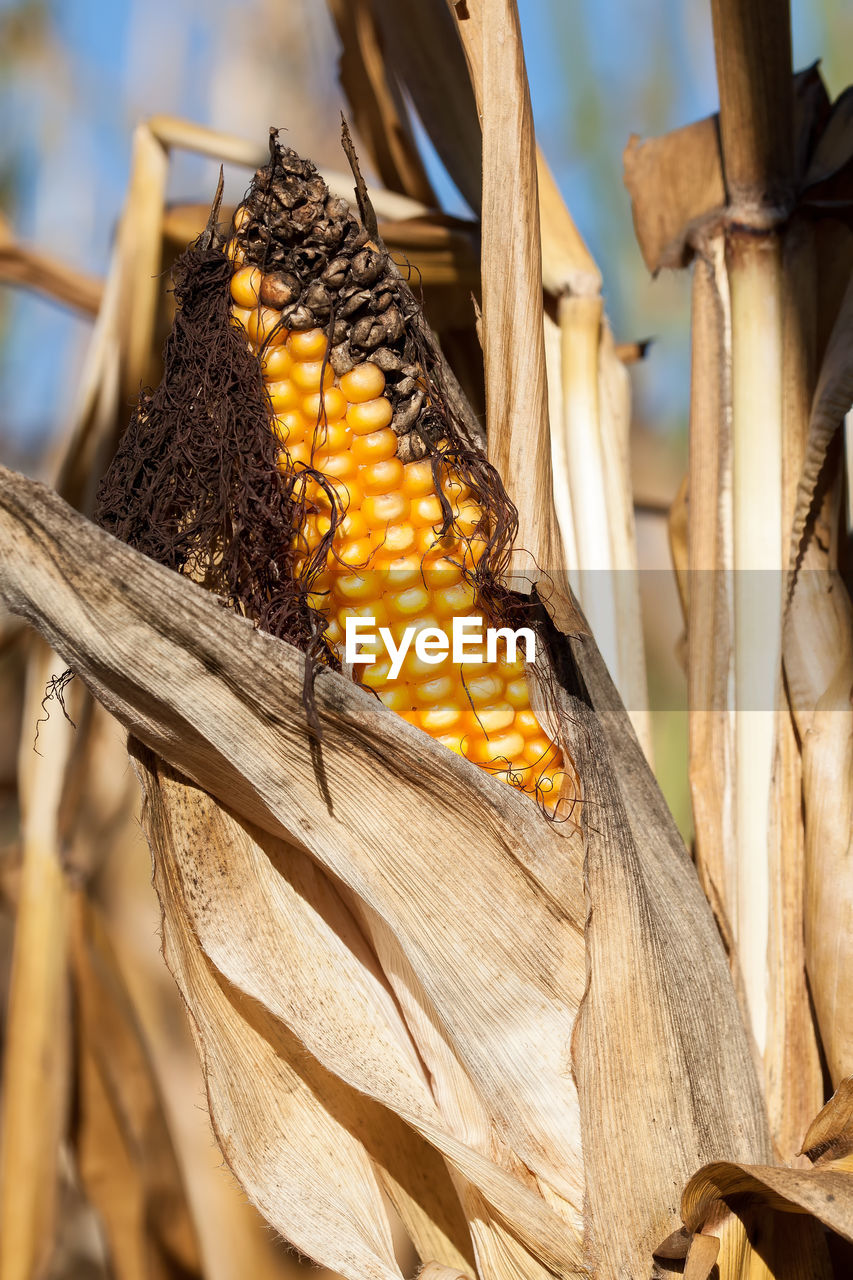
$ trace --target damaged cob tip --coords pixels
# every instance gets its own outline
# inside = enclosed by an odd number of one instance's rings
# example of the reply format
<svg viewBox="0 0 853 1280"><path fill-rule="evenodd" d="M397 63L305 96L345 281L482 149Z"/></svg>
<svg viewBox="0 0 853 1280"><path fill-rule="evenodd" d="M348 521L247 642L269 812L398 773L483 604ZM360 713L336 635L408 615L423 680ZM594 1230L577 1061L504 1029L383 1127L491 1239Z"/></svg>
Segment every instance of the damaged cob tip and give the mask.
<svg viewBox="0 0 853 1280"><path fill-rule="evenodd" d="M516 528L515 512L499 479L447 402L438 348L412 293L377 237L371 238L345 201L331 195L315 167L271 138L270 163L258 170L222 249L213 254L225 270L215 305L229 367L254 370L255 386L238 388L249 405L238 405L239 423L218 402L231 394L222 375L212 404L185 395L184 409L197 435L215 419L229 437L244 428L239 450L254 449L253 501L234 509L225 497L217 499L221 528L210 538L204 513L210 497L178 498L173 485L159 497L160 519L167 509L185 561L176 568L199 563L202 534L205 581L268 629L302 647L312 659L342 667L348 618L365 620L374 633L354 677L391 709L450 749L538 799L547 813L559 814L570 806L565 759L531 708L524 658L508 651L504 639L491 651L468 640L465 662L454 661L452 651L426 658L411 646L397 664L389 651L424 632L449 635L454 619L482 618L484 626L509 627L523 623L523 606L500 585ZM138 452L175 399L156 404L159 388L139 410L129 431ZM164 381L181 358L178 324L184 329L195 298L192 274L177 281L181 304ZM101 522L131 542L113 503L102 504ZM217 482L220 495L244 486L239 466ZM145 471L138 458L132 475L113 475L104 492L115 494L116 480L140 482ZM268 493L258 493L254 470L259 458L267 471ZM268 566L259 579L251 566L264 556ZM274 537L268 527L275 512L280 522ZM266 513L259 528L252 506Z"/></svg>

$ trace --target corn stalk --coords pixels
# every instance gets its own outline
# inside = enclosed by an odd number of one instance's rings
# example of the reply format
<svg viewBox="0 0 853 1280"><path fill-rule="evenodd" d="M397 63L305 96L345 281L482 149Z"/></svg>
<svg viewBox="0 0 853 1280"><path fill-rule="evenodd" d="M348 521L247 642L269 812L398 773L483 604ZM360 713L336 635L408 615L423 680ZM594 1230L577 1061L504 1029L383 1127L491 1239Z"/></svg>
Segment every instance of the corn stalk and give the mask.
<svg viewBox="0 0 853 1280"><path fill-rule="evenodd" d="M803 514L816 493L815 456L826 459L826 410L812 399L819 376L840 395L844 366L827 342L831 323L842 324L839 290L850 276L849 243L831 227L802 216L798 204L820 210L846 154L826 94L814 68L790 80L787 15L771 5L746 8L726 4L714 8L721 95L720 131L710 119L627 151L626 164L640 242L650 267L685 265L695 254L687 599L691 773L700 875L730 949L733 971L763 1065L768 1104L778 1148L792 1158L822 1093L817 1035L804 974L809 955L803 940L821 932L807 888L807 850L816 848L809 811L817 802L814 768L803 774L810 746L802 728L822 698L838 653L849 649L840 614L819 624L815 604L809 678L802 634L796 657L783 646L783 622L805 584L784 574L815 558L830 574L837 562L836 540L819 535ZM823 961L808 968L812 991L836 986ZM825 1045L837 1039L829 1016L820 1025ZM822 446L809 445L822 420ZM836 835L829 843L838 856L845 843ZM829 397L840 419L847 406ZM837 273L830 285L824 259Z"/></svg>

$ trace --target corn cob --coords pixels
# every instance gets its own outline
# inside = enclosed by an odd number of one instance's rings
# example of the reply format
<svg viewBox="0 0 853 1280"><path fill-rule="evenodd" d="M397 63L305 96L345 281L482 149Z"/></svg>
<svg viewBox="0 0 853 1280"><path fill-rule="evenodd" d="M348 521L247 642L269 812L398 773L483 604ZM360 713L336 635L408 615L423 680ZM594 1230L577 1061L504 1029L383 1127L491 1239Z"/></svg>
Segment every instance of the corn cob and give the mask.
<svg viewBox="0 0 853 1280"><path fill-rule="evenodd" d="M278 468L296 482L303 519L292 543L294 572L305 581L310 606L326 620L325 639L331 653L341 657L347 617L366 617L389 629L397 644L405 628L450 630L451 619L483 616L481 562L490 548L490 513L457 460L460 456L426 370L412 359L413 298L383 250L354 219L347 204L332 197L311 164L276 146L235 216L226 250L233 267L231 317L260 361L270 410L270 426L280 445ZM549 812L557 812L564 772L560 750L543 730L531 708L523 656L511 659L501 641L493 663L469 643L472 664L456 665L450 655L428 665L410 648L396 679L391 679L391 658L378 647L357 678L390 708L452 750L525 791L536 793Z"/></svg>

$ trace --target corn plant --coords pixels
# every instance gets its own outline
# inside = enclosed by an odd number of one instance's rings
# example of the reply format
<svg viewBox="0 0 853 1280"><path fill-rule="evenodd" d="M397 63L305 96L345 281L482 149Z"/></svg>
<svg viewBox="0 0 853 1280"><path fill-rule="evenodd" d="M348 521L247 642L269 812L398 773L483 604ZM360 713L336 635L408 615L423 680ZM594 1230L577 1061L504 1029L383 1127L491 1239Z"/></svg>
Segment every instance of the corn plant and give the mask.
<svg viewBox="0 0 853 1280"><path fill-rule="evenodd" d="M603 314L599 274L537 150L514 3L333 3L354 126L384 186L370 191L345 128L352 178L324 175L276 138L250 145L160 117L137 130L134 171L72 431L50 488L0 470L0 592L32 629L21 754L21 869L5 1058L0 1186L0 1267L11 1280L45 1275L55 1236L60 1155L66 1140L118 1277L206 1275L216 1226L195 1215L155 1070L93 893L96 842L85 819L103 710L126 730L162 916L162 952L186 1007L220 1153L264 1221L314 1263L348 1280L507 1280L511 1277L826 1277L850 1274L853 1238L849 999L853 619L844 571L842 420L852 401L848 106L830 104L815 69L793 78L787 5L714 0L721 114L625 153L638 237L649 268L694 266L691 468L671 519L687 632L695 860L686 851L650 768L636 574L629 475L627 377ZM526 664L501 641L473 674L449 651L438 666L399 648L360 670L345 646L348 622L384 619L393 642L479 616L534 637L536 658ZM237 210L163 207L169 152L180 145L257 169ZM480 226L450 225L430 212L433 194L404 112L408 94ZM175 318L158 366L158 270L177 248ZM39 755L25 749L47 687L68 710L41 723ZM456 321L473 279L480 299L463 342ZM85 306L99 291L46 265ZM149 381L128 423L122 405Z"/></svg>

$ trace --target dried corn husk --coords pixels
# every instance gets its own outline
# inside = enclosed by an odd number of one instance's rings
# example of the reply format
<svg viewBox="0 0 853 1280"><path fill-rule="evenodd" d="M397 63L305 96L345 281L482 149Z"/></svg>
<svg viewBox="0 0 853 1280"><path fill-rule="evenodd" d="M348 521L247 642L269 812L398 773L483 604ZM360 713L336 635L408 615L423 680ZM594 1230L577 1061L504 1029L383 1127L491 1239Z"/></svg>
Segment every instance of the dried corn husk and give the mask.
<svg viewBox="0 0 853 1280"><path fill-rule="evenodd" d="M201 980L210 967L254 1002L229 1001L222 1018L262 1006L322 1067L399 1116L438 1150L474 1192L461 1191L470 1214L486 1202L495 1227L478 1241L478 1257L493 1257L488 1275L540 1274L581 1272L580 1242L568 1227L584 1180L568 1049L584 980L576 840L545 822L534 806L397 720L341 677L322 673L316 690L324 741L315 765L301 702L302 656L219 608L201 589L113 542L35 484L5 475L2 489L3 595L41 627L109 709L172 766L224 800L235 820L302 847L357 899L362 916L382 918L437 1013L443 1040L430 1054L451 1054L444 1080L469 1080L490 1124L490 1155L483 1154L447 1101L431 1095L405 1037L424 1039L424 1022L401 1020L375 977L370 1004L354 956L336 936L341 983L307 998L310 966L293 964L294 939L270 914L284 885L261 845L229 836L227 860L217 841L194 839L185 884L192 887L192 931L214 955L197 953L199 1002L217 994ZM605 842L588 864L592 981L574 1068L583 1084L587 1163L593 1219L612 1220L615 1194L628 1220L611 1236L602 1228L597 1247L643 1258L674 1210L676 1189L700 1153L762 1155L767 1151L755 1086L720 948L693 874L654 787L644 780L642 757L591 651L579 650L591 690L566 708L600 765L584 760L585 796L598 843L603 813L620 856ZM649 1126L630 1158L602 1135L636 1126L640 1116ZM254 1191L281 1226L293 1200L265 1183ZM675 1078L656 1061L676 1029L685 1067ZM716 1099L695 1125L683 1108L689 1096ZM644 1197L625 1195L626 1181L636 1176ZM382 1260L380 1221L373 1232L373 1254ZM241 1074L233 1089L268 1078ZM664 952L653 942L661 929L668 940ZM324 768L325 792L317 787L317 767ZM643 863L625 852L643 846ZM673 956L671 971L653 958Z"/></svg>

